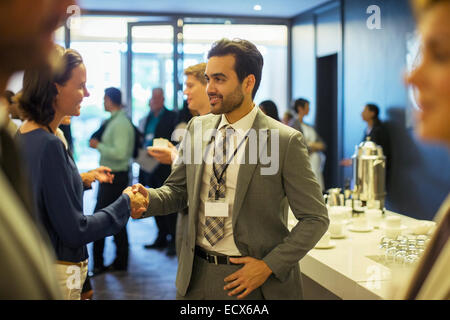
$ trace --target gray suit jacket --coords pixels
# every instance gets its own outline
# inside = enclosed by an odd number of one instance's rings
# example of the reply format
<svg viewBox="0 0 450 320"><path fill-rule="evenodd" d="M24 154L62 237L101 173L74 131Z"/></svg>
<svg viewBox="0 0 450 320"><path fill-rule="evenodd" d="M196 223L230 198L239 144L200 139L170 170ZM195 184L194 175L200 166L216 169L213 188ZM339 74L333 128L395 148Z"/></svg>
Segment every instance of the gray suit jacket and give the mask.
<svg viewBox="0 0 450 320"><path fill-rule="evenodd" d="M279 164L275 174L262 174L261 169L267 169L271 166L261 157L255 162L248 161L240 166L232 216L233 236L237 247L242 255L264 260L273 273L261 287L265 299L302 299L302 287L298 262L319 240L328 228L329 220L321 191L309 163L308 153L301 133L265 115L259 110L251 129L268 134L257 139L259 155L267 154L277 156ZM175 165L170 176L162 187L157 189L149 189L150 197L149 208L143 217L167 214L181 210L189 203L188 226L188 234L182 241L176 284L179 294L185 295L188 288L192 272L197 228L201 181L204 170L204 161L198 163L182 163ZM187 156L189 150L194 160L194 149L201 145L204 151L212 135L211 129L216 129L221 119L220 115L209 114L191 119L187 127L187 134L183 140L179 157ZM286 210L280 210L286 198L298 222L292 230L288 231ZM246 160L249 155L250 143L246 143ZM200 129L205 135L194 134Z"/></svg>

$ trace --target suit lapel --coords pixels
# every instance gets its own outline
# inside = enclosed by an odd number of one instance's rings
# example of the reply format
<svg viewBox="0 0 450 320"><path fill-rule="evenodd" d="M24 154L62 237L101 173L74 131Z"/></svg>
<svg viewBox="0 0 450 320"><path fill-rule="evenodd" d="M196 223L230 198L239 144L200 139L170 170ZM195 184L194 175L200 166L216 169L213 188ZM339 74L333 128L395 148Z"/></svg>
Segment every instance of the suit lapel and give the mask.
<svg viewBox="0 0 450 320"><path fill-rule="evenodd" d="M247 163L249 158L249 140L247 141L245 149L245 155L246 163L240 165L238 175L234 202L232 216L232 224L234 229L238 217L250 183L252 177L258 164L261 157L261 154L265 149L269 137L267 134L267 139L263 141L259 141L260 130L266 130L268 129L264 114L258 109L252 128L256 132L257 138L257 144L258 158L255 164Z"/></svg>

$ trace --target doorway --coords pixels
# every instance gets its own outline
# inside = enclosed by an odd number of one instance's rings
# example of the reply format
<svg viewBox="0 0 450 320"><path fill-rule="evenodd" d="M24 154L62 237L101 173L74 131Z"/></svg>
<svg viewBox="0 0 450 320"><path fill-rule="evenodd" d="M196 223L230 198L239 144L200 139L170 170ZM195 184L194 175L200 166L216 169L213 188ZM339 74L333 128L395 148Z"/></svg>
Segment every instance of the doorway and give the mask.
<svg viewBox="0 0 450 320"><path fill-rule="evenodd" d="M325 190L339 186L339 176L338 137L338 71L338 54L327 55L316 59L316 116L315 123L317 132L322 138L326 144L327 148L325 152L326 158L323 172L324 178Z"/></svg>

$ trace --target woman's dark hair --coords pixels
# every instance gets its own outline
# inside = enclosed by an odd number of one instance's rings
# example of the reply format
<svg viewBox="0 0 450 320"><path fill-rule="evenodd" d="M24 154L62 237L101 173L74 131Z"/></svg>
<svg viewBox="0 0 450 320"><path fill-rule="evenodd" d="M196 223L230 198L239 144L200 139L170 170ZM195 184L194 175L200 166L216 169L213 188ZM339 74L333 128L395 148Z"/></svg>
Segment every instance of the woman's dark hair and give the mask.
<svg viewBox="0 0 450 320"><path fill-rule="evenodd" d="M380 122L379 117L378 119L379 113L379 109L377 105L372 103L367 103L366 106L369 110L370 111L374 114L374 118L373 120L378 123Z"/></svg>
<svg viewBox="0 0 450 320"><path fill-rule="evenodd" d="M278 121L280 121L278 114L278 110L276 104L271 100L266 100L262 102L261 102L259 106L261 107L266 115Z"/></svg>
<svg viewBox="0 0 450 320"><path fill-rule="evenodd" d="M20 107L24 114L25 118L34 121L39 124L43 125L47 125L53 120L55 112L54 107L55 99L58 93L56 84L63 85L71 78L74 69L83 63L81 55L76 51L72 49L65 49L59 45L55 45L54 56L55 61L54 66L47 64L37 68L26 70L24 74L22 95L19 101Z"/></svg>
<svg viewBox="0 0 450 320"><path fill-rule="evenodd" d="M253 74L255 77L255 84L252 93L253 100L259 87L261 80L263 64L263 58L261 54L254 44L246 40L238 39L230 40L224 38L214 43L211 49L208 53L208 59L215 56L220 56L233 55L235 58L235 62L234 69L241 84L248 75Z"/></svg>
<svg viewBox="0 0 450 320"><path fill-rule="evenodd" d="M122 105L122 95L120 90L116 88L112 87L108 87L110 88L105 89L105 95L109 97L114 104L120 106Z"/></svg>

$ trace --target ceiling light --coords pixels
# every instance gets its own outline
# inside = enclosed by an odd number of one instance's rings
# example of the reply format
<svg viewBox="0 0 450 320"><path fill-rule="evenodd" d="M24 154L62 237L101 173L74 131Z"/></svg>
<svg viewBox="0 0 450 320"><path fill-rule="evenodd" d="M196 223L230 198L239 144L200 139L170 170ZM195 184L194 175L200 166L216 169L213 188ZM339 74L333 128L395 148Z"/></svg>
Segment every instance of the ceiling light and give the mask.
<svg viewBox="0 0 450 320"><path fill-rule="evenodd" d="M256 5L252 8L256 11L261 11L262 9L261 5L258 4Z"/></svg>

